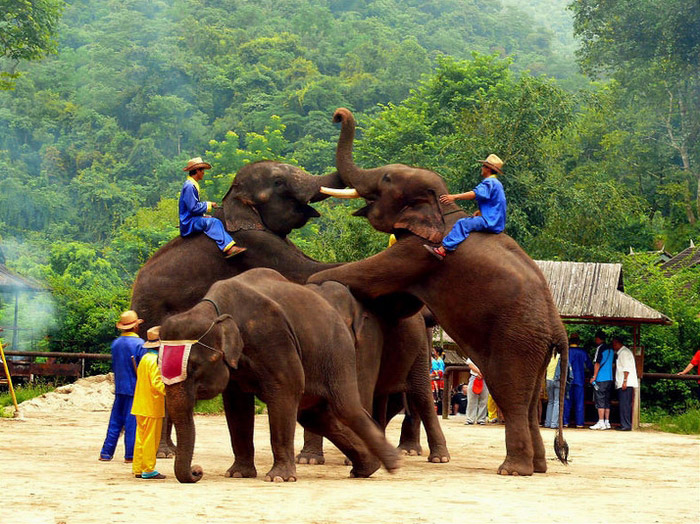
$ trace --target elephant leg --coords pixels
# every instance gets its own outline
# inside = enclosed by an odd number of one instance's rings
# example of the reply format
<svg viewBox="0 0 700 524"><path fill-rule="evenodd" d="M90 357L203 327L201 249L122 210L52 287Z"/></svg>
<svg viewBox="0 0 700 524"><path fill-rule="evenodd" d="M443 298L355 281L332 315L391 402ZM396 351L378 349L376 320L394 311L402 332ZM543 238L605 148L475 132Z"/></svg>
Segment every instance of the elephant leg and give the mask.
<svg viewBox="0 0 700 524"><path fill-rule="evenodd" d="M173 442L171 437L173 424L171 419L166 409L160 437L159 447L157 451L157 458L163 459L172 458L176 455L176 446Z"/></svg>
<svg viewBox="0 0 700 524"><path fill-rule="evenodd" d="M422 454L422 448L420 442L420 417L416 416L413 406L409 405L405 393L397 393L388 396L388 400L386 410L386 417L387 423L405 408L404 419L403 417L399 442L397 449L403 454L411 456L418 456Z"/></svg>
<svg viewBox="0 0 700 524"><path fill-rule="evenodd" d="M376 394L373 400L373 418L382 429L385 429L389 421L396 413L389 415L389 405L393 396L394 395ZM402 408L404 403L401 400Z"/></svg>
<svg viewBox="0 0 700 524"><path fill-rule="evenodd" d="M534 471L533 464L533 449L531 427L533 423L537 428L536 412L533 419L532 409L537 407L533 402L535 394L539 399L538 381L540 366L538 362L535 368L533 364L510 369L498 369L498 362L493 366L487 366L486 379L489 390L494 399L503 412L506 422L505 432L506 444L506 457L503 463L498 467L498 473L504 475L532 475ZM498 349L492 349L492 353L496 353ZM498 354L508 355L507 351ZM524 361L512 358L512 361Z"/></svg>
<svg viewBox="0 0 700 524"><path fill-rule="evenodd" d="M265 474L265 481L271 482L296 481L296 467L294 459L294 438L299 397L292 395L278 395L273 398L267 399L267 406L270 429L270 438L274 462L272 468Z"/></svg>
<svg viewBox="0 0 700 524"><path fill-rule="evenodd" d="M227 423L234 457L234 461L230 468L226 471L225 476L231 478L255 478L257 473L254 463L254 447L253 438L255 407L254 395L242 392L235 382L230 382L222 395Z"/></svg>
<svg viewBox="0 0 700 524"><path fill-rule="evenodd" d="M351 429L365 444L372 454L379 458L382 463L389 472L395 472L400 466L400 458L396 449L388 443L382 430L366 410L362 408L357 391L350 391L345 395L338 395L330 406L333 413L340 421Z"/></svg>
<svg viewBox="0 0 700 524"><path fill-rule="evenodd" d="M447 448L446 440L436 413L429 381L429 376L425 370L428 365L419 359L412 367L408 377L409 389L406 394L408 405L417 426L416 437L420 449L420 428L418 420L422 422L426 432L430 452L427 459L431 463L446 463L450 461L450 455Z"/></svg>
<svg viewBox="0 0 700 524"><path fill-rule="evenodd" d="M324 437L306 429L304 431L304 444L302 449L296 457L296 462L299 464L322 465L325 463L323 448L323 438Z"/></svg>
<svg viewBox="0 0 700 524"><path fill-rule="evenodd" d="M349 460L352 465L350 476L356 478L364 478L368 477L381 467L381 462L371 454L360 438L344 425L324 405L301 411L298 420L304 428L322 435L330 440Z"/></svg>
<svg viewBox="0 0 700 524"><path fill-rule="evenodd" d="M538 387L533 391L533 395L531 400L529 414L530 414L529 423L533 452L533 471L536 473L546 473L547 467L545 449L540 430L539 421L538 408L540 404L540 388ZM546 371L546 366L544 366L540 373L537 383L542 385Z"/></svg>

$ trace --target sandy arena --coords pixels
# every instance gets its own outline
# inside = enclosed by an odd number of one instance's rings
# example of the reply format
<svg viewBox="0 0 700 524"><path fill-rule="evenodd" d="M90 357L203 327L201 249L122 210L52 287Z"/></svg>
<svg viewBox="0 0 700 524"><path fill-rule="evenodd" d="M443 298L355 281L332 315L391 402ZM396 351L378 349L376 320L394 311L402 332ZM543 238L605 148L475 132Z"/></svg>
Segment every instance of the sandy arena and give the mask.
<svg viewBox="0 0 700 524"><path fill-rule="evenodd" d="M132 478L130 465L124 464L121 441L114 461L104 464L96 460L105 435L111 404L111 382L100 376L68 386L70 391L50 394L21 406L25 420L0 419L0 468L4 503L0 515L0 523L149 522L216 522L357 523L573 522L662 523L697 522L700 505L700 438L647 431L623 433L614 431L568 430L564 432L571 449L571 464L567 467L554 460L551 446L554 430L542 430L550 460L548 473L531 477L502 477L494 474L504 455L504 426L465 426L463 416L441 421L453 460L447 464L428 464L423 457L405 457L402 469L394 476L381 469L369 479L350 479L340 452L328 446L325 466L298 465L298 483L270 484L261 479L272 464L266 415L256 417L257 479L226 479L223 474L233 461L224 416L196 416L197 438L194 462L204 467L204 479L193 485L179 484L172 473L172 460L159 460L158 469L169 477L163 481L149 481ZM401 417L395 418L388 429L389 441L398 442ZM296 440L299 449L303 432L299 429Z"/></svg>

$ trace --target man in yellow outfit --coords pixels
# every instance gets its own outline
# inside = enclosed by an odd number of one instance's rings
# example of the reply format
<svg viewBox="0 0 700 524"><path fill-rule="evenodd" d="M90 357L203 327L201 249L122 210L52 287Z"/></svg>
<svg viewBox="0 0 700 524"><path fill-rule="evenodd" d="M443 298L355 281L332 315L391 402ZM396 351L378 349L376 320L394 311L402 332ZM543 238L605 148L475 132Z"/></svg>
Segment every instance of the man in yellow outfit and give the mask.
<svg viewBox="0 0 700 524"><path fill-rule="evenodd" d="M166 479L165 475L161 474L155 469L157 452L159 445L164 414L165 394L165 389L158 364L159 332L159 326L148 329L147 336L148 341L142 345L147 352L140 361L137 371L137 379L131 413L136 416L137 426L132 469L135 477L146 479Z"/></svg>

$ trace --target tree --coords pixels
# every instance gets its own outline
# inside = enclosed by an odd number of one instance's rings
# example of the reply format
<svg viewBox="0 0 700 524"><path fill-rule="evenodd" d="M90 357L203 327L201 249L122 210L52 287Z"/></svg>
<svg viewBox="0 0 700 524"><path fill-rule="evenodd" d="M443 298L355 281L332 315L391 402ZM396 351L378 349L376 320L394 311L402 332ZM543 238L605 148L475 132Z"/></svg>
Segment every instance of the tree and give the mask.
<svg viewBox="0 0 700 524"><path fill-rule="evenodd" d="M696 213L700 206L700 149L696 147L700 134L700 79L698 72L700 65L700 4L695 0L624 0L602 2L598 0L575 0L571 5L574 15L574 32L581 40L581 47L577 53L581 67L588 74L595 77L612 75L628 93L629 110L634 111L640 106L651 109L657 133L651 138L664 140L676 151L678 165L688 173L696 186ZM696 216L688 216L692 224Z"/></svg>
<svg viewBox="0 0 700 524"><path fill-rule="evenodd" d="M57 43L55 39L58 24L65 4L63 0L3 0L0 18L0 56L5 64L0 74L0 91L14 88L14 81L19 75L15 69L21 61L39 60L48 54L56 53Z"/></svg>

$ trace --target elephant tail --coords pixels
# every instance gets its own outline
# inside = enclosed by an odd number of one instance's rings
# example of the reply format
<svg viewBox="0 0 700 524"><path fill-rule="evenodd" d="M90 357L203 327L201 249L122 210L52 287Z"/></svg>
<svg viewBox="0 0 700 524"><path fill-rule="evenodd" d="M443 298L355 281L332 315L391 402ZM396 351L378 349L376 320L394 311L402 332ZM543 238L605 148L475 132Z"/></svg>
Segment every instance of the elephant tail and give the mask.
<svg viewBox="0 0 700 524"><path fill-rule="evenodd" d="M557 457L563 464L568 465L568 460L569 448L563 434L563 424L564 404L566 396L566 390L569 365L569 351L568 338L563 328L558 341L553 343L553 350L560 352L560 379L558 425L557 433L554 442L554 450Z"/></svg>

